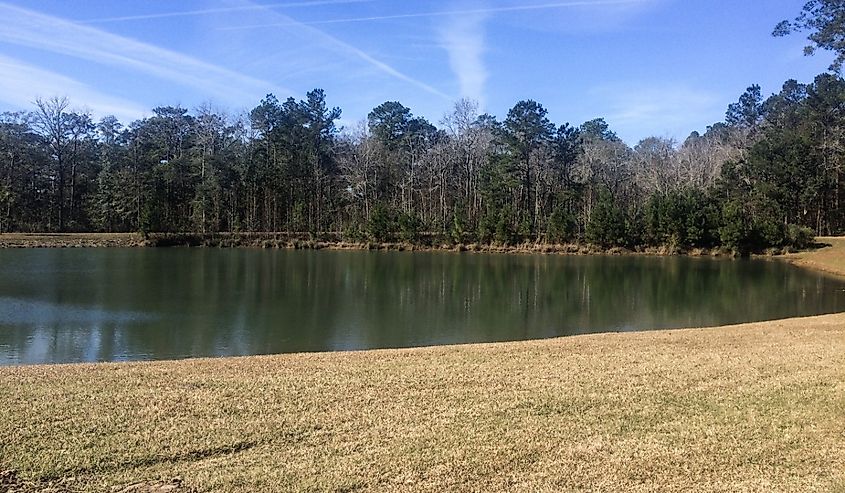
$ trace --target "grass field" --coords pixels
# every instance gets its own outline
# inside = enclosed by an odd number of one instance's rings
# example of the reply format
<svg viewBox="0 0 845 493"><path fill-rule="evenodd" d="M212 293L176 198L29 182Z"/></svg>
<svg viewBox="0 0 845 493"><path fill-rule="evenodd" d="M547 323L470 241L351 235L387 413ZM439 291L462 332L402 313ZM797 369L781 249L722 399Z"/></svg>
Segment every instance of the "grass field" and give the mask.
<svg viewBox="0 0 845 493"><path fill-rule="evenodd" d="M270 356L146 363L0 367L0 472L0 491L117 491L132 485L127 491L360 491L744 491L845 492L845 314L716 328L581 336L543 341L398 350ZM834 247L790 259L830 271L840 268L845 242L836 241Z"/></svg>
<svg viewBox="0 0 845 493"><path fill-rule="evenodd" d="M3 468L17 469L17 486L32 489L60 486L69 491L108 491L114 486L181 477L185 490L216 491L845 491L845 314L711 329L581 336L547 341L419 349L120 364L0 368L0 460Z"/></svg>

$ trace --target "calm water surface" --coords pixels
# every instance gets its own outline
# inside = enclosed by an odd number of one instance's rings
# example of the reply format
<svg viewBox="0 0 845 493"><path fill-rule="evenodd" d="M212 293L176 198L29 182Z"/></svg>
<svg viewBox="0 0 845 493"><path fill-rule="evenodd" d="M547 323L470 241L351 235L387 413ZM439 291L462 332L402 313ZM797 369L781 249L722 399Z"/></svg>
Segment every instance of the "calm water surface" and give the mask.
<svg viewBox="0 0 845 493"><path fill-rule="evenodd" d="M135 360L293 352L348 350L527 339L596 332L715 325L845 311L845 282L778 262L681 258L490 255L348 251L172 249L22 249L0 250L0 364Z"/></svg>

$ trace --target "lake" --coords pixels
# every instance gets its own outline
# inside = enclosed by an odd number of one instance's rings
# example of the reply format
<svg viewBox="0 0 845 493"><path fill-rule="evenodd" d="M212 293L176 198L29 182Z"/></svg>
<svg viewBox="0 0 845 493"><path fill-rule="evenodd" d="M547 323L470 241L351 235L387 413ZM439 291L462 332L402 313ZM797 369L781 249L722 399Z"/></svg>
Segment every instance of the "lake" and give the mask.
<svg viewBox="0 0 845 493"><path fill-rule="evenodd" d="M598 332L707 326L845 311L845 281L775 261L672 257L559 256L345 251L314 251L172 248L166 249L0 249L0 365L18 364L169 359L189 357L265 354L310 351L334 351L532 339Z"/></svg>

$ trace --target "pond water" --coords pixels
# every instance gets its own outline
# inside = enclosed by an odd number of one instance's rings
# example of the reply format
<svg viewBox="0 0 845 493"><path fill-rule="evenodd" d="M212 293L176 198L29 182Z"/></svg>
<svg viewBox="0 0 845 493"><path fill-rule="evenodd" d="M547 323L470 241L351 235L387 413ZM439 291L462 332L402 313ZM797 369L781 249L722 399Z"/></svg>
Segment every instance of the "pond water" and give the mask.
<svg viewBox="0 0 845 493"><path fill-rule="evenodd" d="M0 249L0 365L162 359L316 351L333 351L531 339L597 332L707 326L845 311L845 281L775 261L669 257L556 256L346 251L310 251L170 248L166 249Z"/></svg>

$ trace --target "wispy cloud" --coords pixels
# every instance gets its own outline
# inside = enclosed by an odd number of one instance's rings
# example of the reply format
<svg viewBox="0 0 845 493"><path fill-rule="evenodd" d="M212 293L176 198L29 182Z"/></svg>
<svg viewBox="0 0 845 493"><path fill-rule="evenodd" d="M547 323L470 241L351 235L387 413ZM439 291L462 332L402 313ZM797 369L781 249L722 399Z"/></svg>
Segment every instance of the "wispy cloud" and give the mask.
<svg viewBox="0 0 845 493"><path fill-rule="evenodd" d="M386 74L415 86L425 91L450 101L453 97L437 89L432 86L412 77L377 59L362 50L340 40L321 31L316 31L314 34L322 39L329 46L349 55L360 59Z"/></svg>
<svg viewBox="0 0 845 493"><path fill-rule="evenodd" d="M622 86L603 87L593 91L593 95L599 97L608 104L607 121L623 135L657 135L684 138L689 131L696 128L702 129L707 125L719 119L723 113L720 97L709 91L693 88L686 85L665 83L646 86Z"/></svg>
<svg viewBox="0 0 845 493"><path fill-rule="evenodd" d="M304 22L301 22L281 13L266 9L262 14L266 17L274 20L268 26L289 28L296 31L303 37L325 49L335 52L346 58L364 62L369 66L387 75L412 85L429 93L448 100L454 99L453 97L434 87L395 68L387 63L356 47ZM253 6L258 4L248 1L244 1L243 6Z"/></svg>
<svg viewBox="0 0 845 493"><path fill-rule="evenodd" d="M500 13L537 11L542 10L562 9L580 7L594 7L645 4L650 0L572 0L574 1L509 6L456 10L435 11L414 13L332 19L302 22L292 21L283 23L273 22L228 27L223 30L239 30L272 27L279 27L296 24L318 25L392 20L435 17L447 17L477 15L490 15Z"/></svg>
<svg viewBox="0 0 845 493"><path fill-rule="evenodd" d="M145 114L145 108L137 103L103 93L87 85L69 77L36 67L12 58L0 55L0 70L4 75L0 80L0 100L15 108L30 109L34 100L39 97L66 96L74 103L81 103L96 116L114 115L125 122L139 118Z"/></svg>
<svg viewBox="0 0 845 493"><path fill-rule="evenodd" d="M227 13L254 11L258 11L277 8L294 8L344 4L363 3L368 3L375 0L315 0L313 1L275 3L256 5L246 5L230 7L224 7L171 12L111 17L85 20L80 22L89 24L161 19L165 18L186 17Z"/></svg>
<svg viewBox="0 0 845 493"><path fill-rule="evenodd" d="M196 89L204 94L234 104L256 100L270 91L283 95L293 94L290 90L166 49L113 34L88 26L84 26L59 18L6 4L0 2L0 18L5 19L0 28L0 41L83 59L155 77Z"/></svg>
<svg viewBox="0 0 845 493"><path fill-rule="evenodd" d="M483 13L453 16L439 28L439 35L441 44L448 54L450 67L457 78L460 88L461 96L478 101L483 108L485 99L485 84L489 74L484 62L485 42L485 31L484 22L488 15Z"/></svg>

